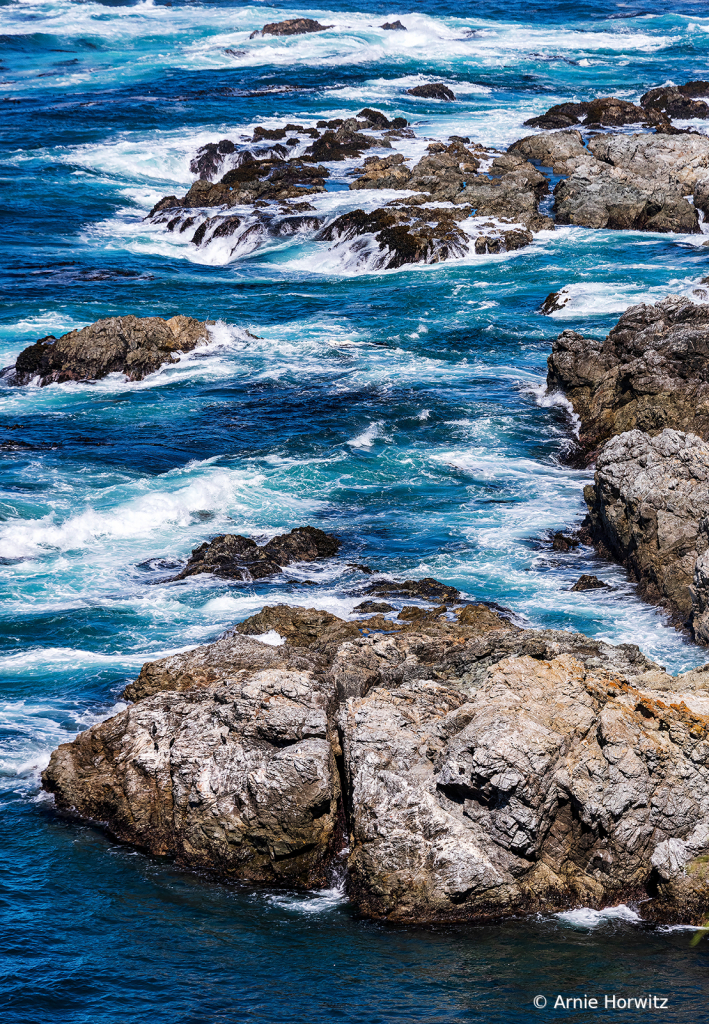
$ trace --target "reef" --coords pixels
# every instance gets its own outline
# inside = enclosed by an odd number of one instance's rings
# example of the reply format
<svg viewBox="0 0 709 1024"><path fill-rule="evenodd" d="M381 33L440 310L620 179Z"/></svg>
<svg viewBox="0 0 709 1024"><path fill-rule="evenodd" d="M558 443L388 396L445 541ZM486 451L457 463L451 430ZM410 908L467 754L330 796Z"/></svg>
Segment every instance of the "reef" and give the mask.
<svg viewBox="0 0 709 1024"><path fill-rule="evenodd" d="M205 573L228 579L247 580L261 579L277 574L287 565L297 562L311 562L336 555L341 545L338 538L312 526L294 528L288 534L277 536L260 547L253 539L238 535L220 535L194 549L184 569L173 580L179 580Z"/></svg>
<svg viewBox="0 0 709 1024"><path fill-rule="evenodd" d="M613 646L570 632L522 630L483 605L469 604L452 612L431 608L414 620L373 618L348 622L318 609L267 608L213 644L146 664L124 696L134 704L55 750L42 780L59 808L103 825L112 835L151 854L230 880L308 887L323 885L337 867L346 867L348 895L363 916L403 923L478 921L581 905L598 907L634 899L644 920L692 923L701 920L709 906L709 741L709 675L700 670L672 678L632 645ZM256 637L277 627L286 642L274 647Z"/></svg>
<svg viewBox="0 0 709 1024"><path fill-rule="evenodd" d="M58 339L52 336L42 338L21 352L14 366L3 369L3 375L10 385L25 385L36 381L41 387L56 382L97 380L113 372L125 373L127 380L136 381L159 369L162 365L177 361L177 352L188 352L209 340L208 327L213 321L202 322L179 314L167 320L157 317L140 318L129 316L104 318L82 329L69 332Z"/></svg>
<svg viewBox="0 0 709 1024"><path fill-rule="evenodd" d="M277 23L268 23L259 31L253 32L250 37L252 39L259 35L286 36L300 35L311 33L321 32L333 27L332 25L322 25L315 20L308 18L297 18L285 20Z"/></svg>

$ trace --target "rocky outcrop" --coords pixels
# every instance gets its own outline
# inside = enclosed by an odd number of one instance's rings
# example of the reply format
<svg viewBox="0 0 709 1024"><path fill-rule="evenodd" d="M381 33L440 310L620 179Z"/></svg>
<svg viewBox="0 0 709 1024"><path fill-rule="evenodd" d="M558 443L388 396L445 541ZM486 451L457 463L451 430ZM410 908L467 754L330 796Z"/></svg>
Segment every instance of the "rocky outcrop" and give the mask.
<svg viewBox="0 0 709 1024"><path fill-rule="evenodd" d="M664 120L658 108L656 113L616 97L598 97L593 101L567 102L554 105L543 114L532 118L523 123L528 126L546 129L564 129L580 123L586 126L613 127L643 122L655 122Z"/></svg>
<svg viewBox="0 0 709 1024"><path fill-rule="evenodd" d="M593 137L586 147L580 132L571 131L527 137L513 144L508 151L553 168L554 173L569 176L556 185L554 193L554 209L558 223L608 229L690 233L700 233L698 209L702 209L703 197L709 181L709 138L697 135L636 135L604 134ZM693 204L686 198L688 193L696 193L700 202Z"/></svg>
<svg viewBox="0 0 709 1024"><path fill-rule="evenodd" d="M447 101L454 101L456 97L452 90L442 83L429 83L408 89L407 94L415 97L429 99L435 99Z"/></svg>
<svg viewBox="0 0 709 1024"><path fill-rule="evenodd" d="M401 923L483 920L522 912L605 905L636 899L647 920L697 921L709 908L705 863L709 844L709 720L691 707L709 706L709 680L701 671L673 679L629 645L614 647L573 633L516 629L483 606L466 606L467 625L436 613L412 622L371 619L349 623L313 609L267 609L212 645L147 664L125 695L137 703L55 750L42 779L59 807L103 823L113 835L152 853L228 878L303 886L322 885L333 865L347 863L349 894L360 913ZM290 623L295 642L270 647L243 633L274 624Z"/></svg>
<svg viewBox="0 0 709 1024"><path fill-rule="evenodd" d="M650 90L642 96L640 102L642 106L650 111L658 111L670 118L687 119L697 118L706 119L709 115L709 105L706 101L709 96L709 81L693 81L679 86L664 86Z"/></svg>
<svg viewBox="0 0 709 1024"><path fill-rule="evenodd" d="M570 589L573 592L584 592L602 589L609 589L609 585L599 579L594 575L586 574L582 574L578 580L573 585Z"/></svg>
<svg viewBox="0 0 709 1024"><path fill-rule="evenodd" d="M11 385L24 385L35 382L42 386L57 382L97 380L113 372L123 372L128 380L141 380L167 363L177 362L176 352L187 352L209 340L207 328L211 321L203 322L179 314L167 320L157 317L140 318L129 315L103 319L57 338L50 336L41 339L21 352L14 366L4 369L3 374Z"/></svg>
<svg viewBox="0 0 709 1024"><path fill-rule="evenodd" d="M293 529L287 534L275 537L260 547L253 539L237 535L220 535L194 549L185 567L174 579L180 580L206 572L222 578L246 581L261 579L279 573L286 565L297 562L309 562L336 555L342 543L336 537L317 528L307 526Z"/></svg>
<svg viewBox="0 0 709 1024"><path fill-rule="evenodd" d="M332 25L322 25L315 20L308 18L295 18L276 23L268 23L260 31L256 31L251 34L250 39L260 35L264 36L268 35L277 36L289 36L320 32L332 28Z"/></svg>
<svg viewBox="0 0 709 1024"><path fill-rule="evenodd" d="M553 343L552 353L548 360L547 388L565 392L581 422L579 441L581 453L589 462L607 438L636 428L653 435L668 427L689 431L709 439L709 307L695 304L683 297L670 297L654 305L639 305L628 308L603 342L566 330Z"/></svg>
<svg viewBox="0 0 709 1024"><path fill-rule="evenodd" d="M695 567L698 559L709 547L709 445L693 434L667 428L653 437L636 429L619 435L605 445L598 458L594 481L584 492L589 508L589 528L595 541L626 566L639 584L644 598L667 607L676 621L692 629L699 640L709 641L709 624L705 611L709 597L701 568L695 582Z"/></svg>
<svg viewBox="0 0 709 1024"><path fill-rule="evenodd" d="M380 26L383 30L394 31L407 31L406 26L403 25L400 20L397 20L392 22L386 22Z"/></svg>

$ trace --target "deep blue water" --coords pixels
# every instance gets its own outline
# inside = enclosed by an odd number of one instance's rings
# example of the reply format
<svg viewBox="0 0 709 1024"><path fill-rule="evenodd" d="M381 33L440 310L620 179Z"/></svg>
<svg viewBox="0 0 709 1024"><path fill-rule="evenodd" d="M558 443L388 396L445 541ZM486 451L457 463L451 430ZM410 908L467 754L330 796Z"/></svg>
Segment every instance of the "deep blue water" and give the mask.
<svg viewBox="0 0 709 1024"><path fill-rule="evenodd" d="M576 629L614 641L631 641L675 672L707 658L639 598L623 572L584 550L564 555L550 551L548 533L580 522L587 473L570 470L559 459L572 429L564 407L543 394L550 339L565 326L602 336L629 304L692 291L709 269L702 237L619 234L564 228L511 255L471 258L440 266L373 275L312 240L291 239L230 261L224 250L199 250L142 222L156 199L190 186L189 160L204 141L251 135L254 125L346 116L367 105L410 119L420 140L462 134L500 148L527 133L522 121L558 101L613 93L632 100L657 83L708 77L709 16L701 3L418 4L417 13L362 2L315 9L212 3L28 2L0 3L1 365L8 365L28 342L115 314L186 314L218 320L211 345L135 385L112 378L96 384L0 390L0 767L3 1019L13 1024L225 1021L506 1022L595 1019L595 1013L551 1010L555 995L666 995L665 1021L699 1021L707 1017L706 943L690 949L688 931L644 931L625 910L602 918L589 912L475 929L394 930L358 920L338 890L308 896L227 888L116 846L95 830L56 818L37 781L53 747L108 713L145 659L207 641L267 602L288 601L351 614L362 577L346 565L355 560L395 574L436 576L480 598L504 603L536 626ZM179 586L161 583L165 566L225 530L265 536L306 523L334 530L346 541L340 560L248 588L199 577ZM295 14L308 14L335 28L319 36L248 40L255 27ZM460 97L454 105L413 99L407 87L443 79ZM569 593L570 583L589 570L615 585L611 594ZM546 294L568 285L571 302L551 319L536 312ZM334 190L319 203L359 205L342 192L343 166L332 165ZM375 27L397 17L409 32L388 34ZM647 1011L602 1011L629 1021L646 1020ZM531 1007L537 992L551 998L544 1012Z"/></svg>

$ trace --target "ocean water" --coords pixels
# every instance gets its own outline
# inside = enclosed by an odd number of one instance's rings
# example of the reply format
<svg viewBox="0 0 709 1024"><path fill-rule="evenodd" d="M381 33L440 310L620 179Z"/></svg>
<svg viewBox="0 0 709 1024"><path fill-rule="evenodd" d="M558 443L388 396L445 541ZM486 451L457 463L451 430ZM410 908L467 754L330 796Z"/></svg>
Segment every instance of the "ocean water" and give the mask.
<svg viewBox="0 0 709 1024"><path fill-rule="evenodd" d="M708 657L641 600L622 569L603 562L591 551L552 552L550 533L580 523L588 474L563 464L574 426L563 399L545 394L546 360L553 336L567 326L602 338L628 304L691 292L709 271L706 238L562 229L540 235L528 250L384 273L373 273L352 250L297 236L242 253L197 248L142 220L158 198L190 187L189 161L206 141L247 139L255 125L311 124L373 106L413 123L410 153L454 132L500 148L527 133L522 121L561 100L611 94L634 100L652 85L708 77L709 15L703 3L420 3L394 12L370 1L310 9L210 2L11 0L0 4L0 176L3 224L0 275L0 365L9 365L26 344L112 314L188 315L216 320L210 344L137 384L111 377L96 384L0 389L0 845L2 1019L9 1024L151 1022L506 1022L595 1019L595 1010L552 1007L557 997L599 997L602 1013L627 1019L705 1020L708 991L706 942L690 948L690 931L642 928L635 908L569 914L468 929L394 929L358 920L339 887L309 895L226 887L118 846L97 830L57 817L38 784L52 748L120 706L120 692L146 659L208 641L264 604L284 601L351 614L365 580L351 561L391 574L438 577L472 596L502 603L529 625L579 630L613 642L634 642L673 672L704 663ZM335 532L345 541L340 559L247 587L199 577L178 585L163 582L198 543L227 530L265 538L307 522ZM334 28L316 36L248 39L265 22L306 14ZM367 197L343 191L348 165L333 165L328 193L315 201L324 213L359 206ZM668 999L666 1010L604 1008L604 996L643 997L649 992ZM442 80L457 93L457 103L413 99L407 87ZM614 586L608 594L569 592L581 572L594 572ZM550 318L537 311L546 294L565 287L570 302ZM377 28L399 17L407 33Z"/></svg>

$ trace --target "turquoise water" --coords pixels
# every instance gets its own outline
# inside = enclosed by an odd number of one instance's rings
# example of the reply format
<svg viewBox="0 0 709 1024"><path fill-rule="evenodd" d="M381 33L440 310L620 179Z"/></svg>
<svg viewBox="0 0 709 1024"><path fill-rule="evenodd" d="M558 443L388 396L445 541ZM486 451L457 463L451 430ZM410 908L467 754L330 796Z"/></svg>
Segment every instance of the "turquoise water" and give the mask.
<svg viewBox="0 0 709 1024"><path fill-rule="evenodd" d="M589 914L459 931L394 931L358 921L338 889L309 897L227 889L120 848L90 829L58 819L39 790L39 774L54 746L109 713L144 660L207 641L266 603L285 601L350 614L364 579L346 563L363 562L382 572L439 578L478 598L503 603L531 626L577 629L613 642L632 641L673 672L703 663L707 656L640 599L624 572L587 551L552 552L548 535L583 518L582 486L591 476L562 463L573 428L563 401L545 395L546 360L553 336L567 326L602 338L628 304L691 292L709 268L704 238L558 229L518 252L374 275L358 265L352 250L294 237L232 259L224 249L197 249L142 220L159 197L189 188L191 156L206 141L250 136L255 128L350 115L368 104L413 123L412 154L453 132L501 148L528 132L521 123L557 101L612 93L633 100L653 84L708 77L709 19L701 4L529 4L511 20L508 5L420 5L416 14L364 4L308 10L216 3L106 4L50 1L0 4L0 101L4 260L0 269L0 365L9 365L27 343L114 314L185 314L217 320L211 344L143 381L0 390L0 586L2 594L0 739L6 1020L137 1021L519 1021L566 1012L532 1009L535 993L672 993L665 1020L700 1019L707 992L704 947L689 948L688 932L641 932L631 912L601 919ZM177 585L162 582L195 545L226 530L264 537L307 523L334 531L345 541L340 559L246 587L198 577ZM304 13L335 27L322 35L248 40L263 23ZM330 191L315 202L326 213L362 204L341 188L354 162L331 165ZM412 99L406 88L439 79L456 91L456 104ZM582 571L595 573L615 586L610 594L568 592ZM537 313L542 299L565 285L572 299L551 318ZM408 33L381 32L377 26L398 17Z"/></svg>

